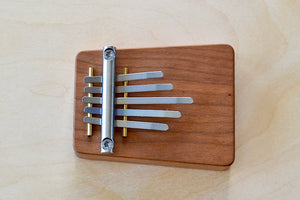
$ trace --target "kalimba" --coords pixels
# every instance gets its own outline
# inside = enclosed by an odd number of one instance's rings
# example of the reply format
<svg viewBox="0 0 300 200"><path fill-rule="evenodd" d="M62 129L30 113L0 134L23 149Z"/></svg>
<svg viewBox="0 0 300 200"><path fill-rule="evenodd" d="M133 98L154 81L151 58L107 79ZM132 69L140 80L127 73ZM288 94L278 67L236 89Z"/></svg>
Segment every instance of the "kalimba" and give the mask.
<svg viewBox="0 0 300 200"><path fill-rule="evenodd" d="M103 50L83 51L78 54L76 60L75 103L74 136L74 148L77 155L82 158L150 164L195 168L218 169L226 169L233 163L235 150L234 143L235 118L234 101L234 52L232 47L228 45L208 45L206 46L192 46L138 49L117 49L113 46L104 46Z"/></svg>

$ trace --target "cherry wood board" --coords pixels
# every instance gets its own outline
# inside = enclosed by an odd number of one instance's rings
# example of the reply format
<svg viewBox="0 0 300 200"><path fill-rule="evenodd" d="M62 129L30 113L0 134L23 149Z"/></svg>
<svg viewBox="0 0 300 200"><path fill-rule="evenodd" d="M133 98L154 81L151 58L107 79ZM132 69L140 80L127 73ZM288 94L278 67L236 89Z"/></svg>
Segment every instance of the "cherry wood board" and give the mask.
<svg viewBox="0 0 300 200"><path fill-rule="evenodd" d="M87 124L83 123L83 118L88 115L83 111L86 104L82 103L82 97L88 95L83 91L87 84L82 79L87 76L89 67L94 67L94 76L102 76L102 50L81 51L76 58L74 124L74 148L76 155L82 158L115 161L182 167L221 170L227 169L233 163L235 154L235 121L234 68L234 52L232 47L228 45L207 45L205 46L191 46L133 49L117 49L116 66L116 74L123 74L125 66L129 68L129 73L152 71L163 71L164 78L133 81L129 81L129 85L161 83L172 83L175 88L171 91L148 92L142 93L129 93L129 97L144 97L148 96L155 97L193 97L194 103L190 105L129 105L128 108L135 109L157 109L176 110L181 112L182 117L177 119L162 118L128 117L128 120L157 122L169 124L169 128L167 132L136 129L128 129L128 138L122 138L122 128L115 128L114 138L115 146L113 155L100 154L100 126L93 125L93 137L87 137ZM122 85L122 81L116 85ZM102 116L93 115L97 118ZM93 105L100 107L102 105Z"/></svg>

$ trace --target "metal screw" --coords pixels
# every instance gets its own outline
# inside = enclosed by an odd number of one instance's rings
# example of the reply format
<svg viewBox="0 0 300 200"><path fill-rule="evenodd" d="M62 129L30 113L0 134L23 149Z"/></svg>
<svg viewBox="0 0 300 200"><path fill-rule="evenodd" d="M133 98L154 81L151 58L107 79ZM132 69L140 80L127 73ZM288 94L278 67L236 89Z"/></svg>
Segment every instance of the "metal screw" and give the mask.
<svg viewBox="0 0 300 200"><path fill-rule="evenodd" d="M112 150L114 146L114 142L110 139L108 138L106 138L102 140L101 147L103 150L108 151Z"/></svg>
<svg viewBox="0 0 300 200"><path fill-rule="evenodd" d="M111 60L115 58L115 52L111 49L106 49L104 52L104 58L107 60Z"/></svg>

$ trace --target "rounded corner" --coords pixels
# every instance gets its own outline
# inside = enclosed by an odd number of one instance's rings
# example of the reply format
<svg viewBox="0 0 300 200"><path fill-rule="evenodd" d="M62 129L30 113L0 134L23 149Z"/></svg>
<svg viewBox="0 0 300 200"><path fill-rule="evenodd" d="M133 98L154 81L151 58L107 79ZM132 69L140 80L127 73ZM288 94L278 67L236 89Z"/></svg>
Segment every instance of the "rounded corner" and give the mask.
<svg viewBox="0 0 300 200"><path fill-rule="evenodd" d="M234 164L235 160L235 156L233 153L233 156L229 159L227 159L229 160L224 163L224 167L228 167L228 168L232 166Z"/></svg>
<svg viewBox="0 0 300 200"><path fill-rule="evenodd" d="M79 60L82 55L83 54L87 51L81 51L79 52L78 52L75 58L75 60Z"/></svg>
<svg viewBox="0 0 300 200"><path fill-rule="evenodd" d="M232 53L234 55L235 55L235 51L233 47L234 46L232 46L229 44L224 44L225 47L229 49Z"/></svg>

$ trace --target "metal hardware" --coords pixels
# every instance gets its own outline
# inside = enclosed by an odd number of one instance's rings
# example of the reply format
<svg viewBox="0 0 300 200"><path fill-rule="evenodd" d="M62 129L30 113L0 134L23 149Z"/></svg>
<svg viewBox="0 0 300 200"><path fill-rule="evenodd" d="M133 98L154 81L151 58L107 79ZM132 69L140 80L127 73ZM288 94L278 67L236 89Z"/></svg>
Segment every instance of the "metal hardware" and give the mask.
<svg viewBox="0 0 300 200"><path fill-rule="evenodd" d="M148 79L157 78L162 78L163 76L163 72L161 71L155 71L151 72L147 72L123 74L117 75L115 79L116 82L120 82L138 80ZM92 77L85 77L84 80L87 83L102 83L103 81L103 76L94 76Z"/></svg>
<svg viewBox="0 0 300 200"><path fill-rule="evenodd" d="M123 133L122 135L123 137L127 137L127 127L123 127ZM128 69L127 66L124 70L124 74L128 74ZM128 81L124 81L124 87L122 88L127 87L128 83ZM124 92L124 98L127 98L128 97L128 93L126 92ZM128 104L124 104L123 106L124 110L126 110L128 106L126 105ZM124 121L127 121L127 115L124 115L123 118Z"/></svg>
<svg viewBox="0 0 300 200"><path fill-rule="evenodd" d="M119 98L115 98L115 104L119 105L128 104L189 104L193 103L193 99L189 97L127 97L129 98L117 97ZM83 103L102 104L103 104L103 98L99 97L83 97L82 102L83 100Z"/></svg>
<svg viewBox="0 0 300 200"><path fill-rule="evenodd" d="M87 126L87 134L89 137L92 136L92 131L93 133L92 128L92 124L88 123ZM93 68L91 67L89 67L89 77L92 77L93 75ZM88 84L91 89L93 87L93 83L90 83ZM88 97L93 97L93 94L92 93L88 93ZM92 113L88 113L88 117L92 117ZM92 107L92 104L90 103L88 103L88 107Z"/></svg>
<svg viewBox="0 0 300 200"><path fill-rule="evenodd" d="M139 85L121 86L117 86L115 89L115 93L124 93L137 92L141 92L160 91L168 91L173 89L173 85L171 84L150 84L146 85ZM95 93L102 94L102 87L85 87L84 91L87 93Z"/></svg>
<svg viewBox="0 0 300 200"><path fill-rule="evenodd" d="M132 109L115 109L115 111L114 115L117 116L128 116L147 117L156 117L175 118L179 118L181 117L181 113L178 111L157 110L150 110ZM94 114L102 115L102 109L97 107L85 107L84 110L84 112Z"/></svg>
<svg viewBox="0 0 300 200"><path fill-rule="evenodd" d="M89 95L82 98L82 102L89 105L83 109L89 115L82 120L88 124L88 136L92 136L92 125L101 125L101 153L112 154L114 147L114 127L123 127L123 137L127 138L127 128L144 129L162 131L168 131L168 124L152 122L131 121L126 118L129 116L142 117L175 118L180 118L182 114L178 111L160 110L128 109L127 105L139 104L143 105L148 104L192 104L194 100L190 97L128 97L128 93L163 91L169 91L173 89L173 85L171 83L165 84L130 85L128 81L150 79L163 77L163 72L161 71L144 72L136 73L128 73L128 68L124 68L124 74L115 75L115 65L116 51L114 46L105 46L103 49L103 76L93 76L93 71L91 67L89 70L89 74L83 81L90 84L83 90ZM124 82L122 86L115 87L115 82ZM114 109L115 105L123 105L123 109ZM124 93L122 97L115 97L115 93ZM114 116L123 116L123 120L116 120ZM93 104L101 104L103 107L93 107ZM102 86L93 86L94 83L101 84L102 82ZM95 117L92 115L101 115L101 118ZM102 94L102 97L97 95Z"/></svg>
<svg viewBox="0 0 300 200"><path fill-rule="evenodd" d="M159 123L147 122L133 121L115 120L114 126L117 127L122 127L131 128L142 129L157 130L164 131L168 130L168 126L167 124ZM102 125L102 121L104 121L100 118L90 117L86 117L82 120L86 123L89 123L97 125Z"/></svg>
<svg viewBox="0 0 300 200"><path fill-rule="evenodd" d="M105 46L103 49L103 82L102 105L102 116L103 122L101 128L101 153L113 153L113 149L114 143L113 145L114 123L114 97L115 91L114 93L115 75L115 56L116 52L115 51L115 47L111 46ZM88 98L92 98L94 97L90 97Z"/></svg>

